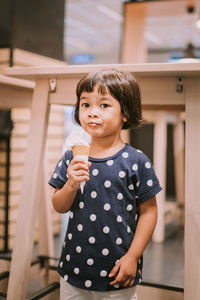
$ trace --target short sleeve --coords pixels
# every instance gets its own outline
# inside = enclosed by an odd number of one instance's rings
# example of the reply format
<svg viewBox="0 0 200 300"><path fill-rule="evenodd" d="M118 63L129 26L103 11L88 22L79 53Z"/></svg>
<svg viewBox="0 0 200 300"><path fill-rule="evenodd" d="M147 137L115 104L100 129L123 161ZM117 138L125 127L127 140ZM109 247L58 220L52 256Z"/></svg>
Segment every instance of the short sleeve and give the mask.
<svg viewBox="0 0 200 300"><path fill-rule="evenodd" d="M150 160L142 153L142 159L140 159L140 161L138 169L137 180L135 188L136 195L137 201L138 203L146 201L154 196L162 190L162 187L161 187L152 164Z"/></svg>
<svg viewBox="0 0 200 300"><path fill-rule="evenodd" d="M67 174L67 170L70 163L72 159L72 152L69 150L67 150L57 164L53 173L48 183L52 186L52 187L61 189L63 187L67 180L68 179Z"/></svg>

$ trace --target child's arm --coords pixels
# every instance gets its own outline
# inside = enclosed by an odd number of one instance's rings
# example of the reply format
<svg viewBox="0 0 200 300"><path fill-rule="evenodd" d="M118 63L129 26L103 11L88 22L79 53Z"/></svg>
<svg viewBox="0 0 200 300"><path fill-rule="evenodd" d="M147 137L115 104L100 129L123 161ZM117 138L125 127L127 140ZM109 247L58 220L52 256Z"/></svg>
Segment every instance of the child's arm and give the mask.
<svg viewBox="0 0 200 300"><path fill-rule="evenodd" d="M57 188L54 193L52 199L53 206L56 211L60 213L65 213L70 209L72 205L77 191L80 187L80 182L83 181L88 181L89 179L89 168L91 165L90 161L86 164L83 160L76 158L73 158L67 170L68 179L64 186L60 189Z"/></svg>
<svg viewBox="0 0 200 300"><path fill-rule="evenodd" d="M151 237L155 227L157 219L157 213L156 196L140 204L139 205L139 217L134 238L128 251L119 261L112 270L108 277L115 277L115 280L110 283L112 285L119 284L124 287L129 287L133 285L136 273L137 267L137 263L139 259L142 255Z"/></svg>

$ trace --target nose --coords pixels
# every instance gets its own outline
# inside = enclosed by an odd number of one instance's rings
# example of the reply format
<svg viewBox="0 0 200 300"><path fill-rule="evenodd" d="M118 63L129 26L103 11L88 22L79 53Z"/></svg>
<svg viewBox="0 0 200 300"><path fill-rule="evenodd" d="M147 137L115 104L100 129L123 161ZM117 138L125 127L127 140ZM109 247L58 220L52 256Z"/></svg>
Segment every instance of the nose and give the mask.
<svg viewBox="0 0 200 300"><path fill-rule="evenodd" d="M88 113L88 116L91 117L98 117L99 113L98 114L98 109L95 107L91 107Z"/></svg>

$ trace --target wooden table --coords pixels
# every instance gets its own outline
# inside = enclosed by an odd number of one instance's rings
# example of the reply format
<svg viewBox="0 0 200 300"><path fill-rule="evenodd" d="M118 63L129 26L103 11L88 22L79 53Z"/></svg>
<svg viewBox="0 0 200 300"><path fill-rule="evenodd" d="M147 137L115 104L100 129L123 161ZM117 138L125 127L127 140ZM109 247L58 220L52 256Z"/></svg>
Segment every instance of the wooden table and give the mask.
<svg viewBox="0 0 200 300"><path fill-rule="evenodd" d="M179 111L186 110L186 130L185 177L185 273L184 300L199 300L200 288L199 282L200 278L200 237L200 203L199 199L200 191L200 187L198 175L200 168L200 160L199 156L200 146L200 63L194 63L172 63L168 64L116 65L68 66L64 67L44 68L37 67L25 68L10 68L5 71L6 75L15 76L28 79L35 80L35 86L32 103L32 114L30 126L30 133L26 159L25 164L24 179L22 189L21 202L17 226L15 247L13 252L11 266L7 300L12 300L25 299L28 281L28 277L32 251L33 230L35 222L37 211L39 205L37 196L40 185L41 172L40 172L43 159L48 122L49 106L54 103L65 105L75 103L75 88L78 80L86 73L104 68L113 67L122 70L132 72L138 81L141 89L142 97L142 103L145 109L156 109Z"/></svg>

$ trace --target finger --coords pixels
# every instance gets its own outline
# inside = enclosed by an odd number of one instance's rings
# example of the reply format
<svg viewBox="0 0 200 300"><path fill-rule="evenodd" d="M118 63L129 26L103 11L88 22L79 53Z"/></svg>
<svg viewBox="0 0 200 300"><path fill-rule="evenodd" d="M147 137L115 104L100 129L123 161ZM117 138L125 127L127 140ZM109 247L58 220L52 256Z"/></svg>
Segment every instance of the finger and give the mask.
<svg viewBox="0 0 200 300"><path fill-rule="evenodd" d="M136 278L133 278L130 283L130 287L133 286L135 279Z"/></svg>
<svg viewBox="0 0 200 300"><path fill-rule="evenodd" d="M116 264L113 268L108 276L111 277L115 277L117 274L119 270L120 265L118 264Z"/></svg>
<svg viewBox="0 0 200 300"><path fill-rule="evenodd" d="M69 164L73 165L77 163L87 164L88 163L84 160L78 157L74 157L71 161L71 163Z"/></svg>
<svg viewBox="0 0 200 300"><path fill-rule="evenodd" d="M131 286L132 278L133 277L126 279L122 284L123 287L130 287Z"/></svg>
<svg viewBox="0 0 200 300"><path fill-rule="evenodd" d="M83 162L78 162L72 165L71 166L72 169L74 170L78 169L82 169L88 171L89 171L89 168L87 164Z"/></svg>
<svg viewBox="0 0 200 300"><path fill-rule="evenodd" d="M114 281L110 282L110 285L121 284L119 285L123 284L124 280L123 281L124 275L124 273L119 271L119 272Z"/></svg>
<svg viewBox="0 0 200 300"><path fill-rule="evenodd" d="M80 182L85 180L88 181L89 179L89 174L81 171L76 171L69 175L69 178L74 179L72 180Z"/></svg>

